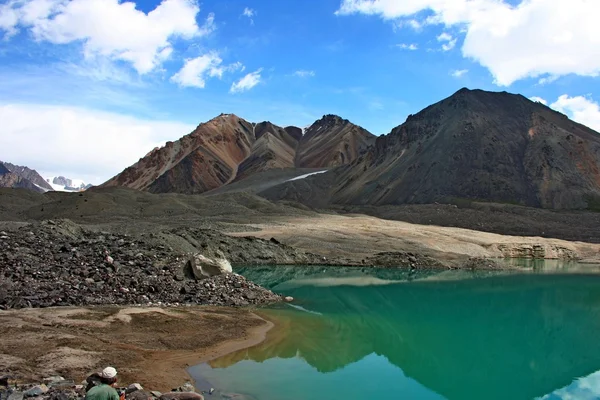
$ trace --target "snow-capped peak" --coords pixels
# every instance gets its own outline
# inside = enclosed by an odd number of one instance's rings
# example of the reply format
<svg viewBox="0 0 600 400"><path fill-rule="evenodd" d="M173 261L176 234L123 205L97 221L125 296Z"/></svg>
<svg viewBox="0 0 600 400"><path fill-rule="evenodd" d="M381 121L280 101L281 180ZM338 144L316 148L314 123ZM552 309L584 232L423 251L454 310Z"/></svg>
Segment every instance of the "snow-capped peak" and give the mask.
<svg viewBox="0 0 600 400"><path fill-rule="evenodd" d="M62 176L57 176L59 177L45 178L48 183L55 191L68 192L74 192L83 191L92 186L86 183L82 180L78 179L72 179L66 178Z"/></svg>

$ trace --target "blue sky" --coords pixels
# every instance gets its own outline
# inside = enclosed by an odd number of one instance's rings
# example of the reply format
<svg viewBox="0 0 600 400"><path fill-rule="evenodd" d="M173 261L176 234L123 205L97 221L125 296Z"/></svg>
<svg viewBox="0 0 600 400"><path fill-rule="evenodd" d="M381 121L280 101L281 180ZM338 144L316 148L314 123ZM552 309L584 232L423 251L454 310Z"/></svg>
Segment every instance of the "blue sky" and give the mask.
<svg viewBox="0 0 600 400"><path fill-rule="evenodd" d="M269 120L277 124L307 126L328 112L337 114L377 134L387 133L412 114L463 87L510 91L536 98L588 125L600 130L600 78L600 31L594 17L600 15L600 2L553 0L321 0L317 1L295 0L276 1L258 0L138 0L134 3L115 0L0 0L0 116L5 126L0 138L0 159L25 164L49 174L77 175L96 184L125 168L155 146L188 133L193 127L223 112L234 113L253 122Z"/></svg>

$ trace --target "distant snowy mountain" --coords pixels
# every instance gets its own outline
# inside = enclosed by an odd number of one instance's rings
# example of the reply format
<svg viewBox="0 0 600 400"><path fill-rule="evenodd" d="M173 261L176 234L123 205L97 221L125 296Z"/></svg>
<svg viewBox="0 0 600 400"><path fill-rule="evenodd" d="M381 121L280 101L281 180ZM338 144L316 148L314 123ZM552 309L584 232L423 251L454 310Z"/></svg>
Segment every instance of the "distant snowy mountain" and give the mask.
<svg viewBox="0 0 600 400"><path fill-rule="evenodd" d="M46 182L51 186L54 191L70 192L74 192L83 191L91 187L91 184L85 184L83 180L77 179L70 179L63 176L57 176L59 177L46 178Z"/></svg>

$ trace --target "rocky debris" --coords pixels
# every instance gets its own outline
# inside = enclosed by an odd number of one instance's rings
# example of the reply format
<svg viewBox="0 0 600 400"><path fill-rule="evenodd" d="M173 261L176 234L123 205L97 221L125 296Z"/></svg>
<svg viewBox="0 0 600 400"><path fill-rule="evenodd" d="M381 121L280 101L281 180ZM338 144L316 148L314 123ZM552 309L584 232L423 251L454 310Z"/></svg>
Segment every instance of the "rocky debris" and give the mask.
<svg viewBox="0 0 600 400"><path fill-rule="evenodd" d="M83 385L76 385L73 380L55 380L54 377L44 379L45 382L62 382L62 386L56 386L48 387L44 384L18 384L12 381L11 385L6 384L4 389L0 389L0 400L22 400L26 399L41 400L83 400L85 396L85 390ZM126 400L203 400L204 398L201 394L197 393L195 388L192 384L187 383L169 393L162 393L155 391L147 391L138 383L133 383L126 387L116 388L117 392L124 393ZM210 394L212 394L212 388Z"/></svg>
<svg viewBox="0 0 600 400"><path fill-rule="evenodd" d="M181 262L188 257L164 245L156 245L142 237L131 237L127 235L84 230L66 219L22 227L5 235L7 239L0 240L0 309L33 307L101 305L163 305L194 304L232 306L258 305L281 301L281 297L259 286L236 274L217 275L200 281L185 274Z"/></svg>
<svg viewBox="0 0 600 400"><path fill-rule="evenodd" d="M367 264L372 264L377 266L396 267L405 267L415 269L440 268L446 267L447 266L434 258L414 253L406 252L380 252L371 257L366 260Z"/></svg>
<svg viewBox="0 0 600 400"><path fill-rule="evenodd" d="M188 253L200 253L207 257L214 258L220 258L224 257L234 265L298 265L323 264L322 256L305 252L279 242L252 237L236 237L225 235L213 230L184 227L186 228L176 228L157 234L149 234L147 238L149 243L153 243L157 246L166 245Z"/></svg>

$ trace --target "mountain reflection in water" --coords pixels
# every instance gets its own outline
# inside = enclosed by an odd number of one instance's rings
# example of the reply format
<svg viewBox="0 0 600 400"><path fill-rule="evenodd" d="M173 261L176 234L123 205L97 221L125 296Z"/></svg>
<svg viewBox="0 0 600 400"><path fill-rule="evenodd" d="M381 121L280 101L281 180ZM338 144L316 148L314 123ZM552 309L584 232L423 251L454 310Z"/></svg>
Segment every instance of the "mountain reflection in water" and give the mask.
<svg viewBox="0 0 600 400"><path fill-rule="evenodd" d="M333 282L329 285L295 279L284 293L297 299L297 304L310 312L289 307L263 311L278 322L264 342L252 348L231 354L190 369L191 376L201 376L230 391L247 393L258 399L333 399L351 395L361 398L385 398L399 391L412 394L408 398L487 399L561 399L578 377L591 376L600 369L600 346L596 345L600 324L600 275L525 275L521 274L469 280L408 282L386 285L340 285ZM276 287L285 287L287 283L279 281Z"/></svg>

